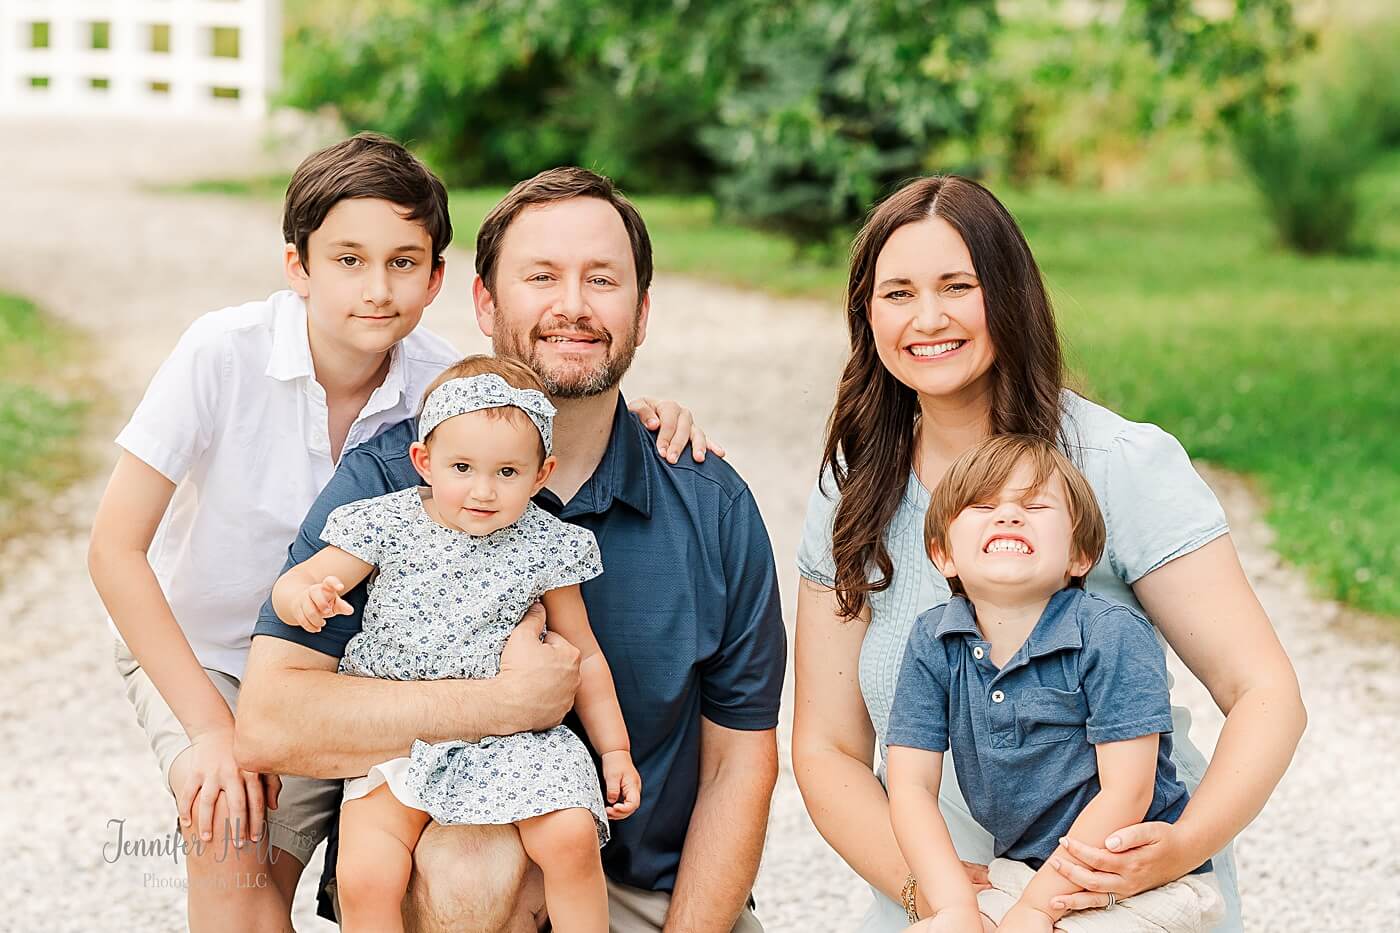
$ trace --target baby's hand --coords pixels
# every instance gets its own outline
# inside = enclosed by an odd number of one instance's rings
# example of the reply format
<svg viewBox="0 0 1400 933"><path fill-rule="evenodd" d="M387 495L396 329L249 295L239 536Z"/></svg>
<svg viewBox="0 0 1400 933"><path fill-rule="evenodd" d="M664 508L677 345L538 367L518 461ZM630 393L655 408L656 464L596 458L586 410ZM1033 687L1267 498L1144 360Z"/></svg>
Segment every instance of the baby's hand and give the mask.
<svg viewBox="0 0 1400 933"><path fill-rule="evenodd" d="M353 607L339 596L344 590L344 584L335 576L327 576L322 582L308 587L296 608L294 617L291 622L310 632L318 632L324 627L325 619L335 615L348 615L354 612Z"/></svg>
<svg viewBox="0 0 1400 933"><path fill-rule="evenodd" d="M607 818L614 820L621 820L631 815L637 808L640 802L641 780L628 750L620 750L602 754L603 773L606 785L606 801L609 805L606 810Z"/></svg>

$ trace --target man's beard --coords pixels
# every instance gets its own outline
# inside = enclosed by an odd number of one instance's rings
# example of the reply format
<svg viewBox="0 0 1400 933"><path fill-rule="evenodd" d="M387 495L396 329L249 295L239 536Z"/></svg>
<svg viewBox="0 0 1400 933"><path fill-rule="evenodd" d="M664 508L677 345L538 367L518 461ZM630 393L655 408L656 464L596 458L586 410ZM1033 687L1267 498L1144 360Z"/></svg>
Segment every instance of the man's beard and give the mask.
<svg viewBox="0 0 1400 933"><path fill-rule="evenodd" d="M634 319L623 339L617 341L608 331L585 325L552 325L548 328L537 325L532 327L525 339L507 323L506 316L498 306L494 313L493 348L498 355L510 356L528 365L542 381L549 397L562 399L585 398L599 395L616 387L630 366L637 348L636 342L640 313ZM606 358L599 363L564 361L555 363L552 369L548 367L539 352L542 335L546 329L563 331L604 343L607 350Z"/></svg>

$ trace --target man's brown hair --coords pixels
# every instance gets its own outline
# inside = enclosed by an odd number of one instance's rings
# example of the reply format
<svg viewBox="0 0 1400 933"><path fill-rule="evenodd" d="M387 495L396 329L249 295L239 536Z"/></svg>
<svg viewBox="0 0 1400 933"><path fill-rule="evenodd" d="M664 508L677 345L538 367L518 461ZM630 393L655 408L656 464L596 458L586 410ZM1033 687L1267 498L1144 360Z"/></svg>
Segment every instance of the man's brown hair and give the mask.
<svg viewBox="0 0 1400 933"><path fill-rule="evenodd" d="M515 185L484 219L477 235L475 261L476 271L485 283L488 291L494 291L497 260L506 231L518 215L529 207L584 197L598 198L610 204L619 214L627 231L633 255L638 287L638 301L647 293L653 276L652 246L646 226L638 211L607 177L580 167L566 166L547 170Z"/></svg>
<svg viewBox="0 0 1400 933"><path fill-rule="evenodd" d="M295 244L302 266L309 271L307 251L309 236L323 224L329 211L342 200L364 198L383 199L409 211L405 219L422 223L432 242L432 267L437 269L453 236L444 184L401 144L383 135L365 132L311 154L299 165L288 186L284 202L283 223L284 242Z"/></svg>
<svg viewBox="0 0 1400 933"><path fill-rule="evenodd" d="M1071 551L1074 556L1088 558L1091 567L1098 562L1106 542L1105 525L1092 488L1081 472L1055 444L1043 438L1020 434L999 434L985 439L955 460L933 492L925 521L925 543L928 554L950 555L952 550L948 535L950 524L965 509L977 503L990 501L999 495L1018 466L1025 463L1032 468L1032 484L1025 494L1028 498L1040 491L1056 473L1064 482L1072 525ZM947 581L953 593L965 595L965 590L954 576ZM1084 577L1073 577L1069 584L1083 589Z"/></svg>
<svg viewBox="0 0 1400 933"><path fill-rule="evenodd" d="M419 405L418 417L421 417L423 408L432 392L445 383L453 379L492 374L500 376L508 384L517 389L538 391L547 394L541 379L526 364L510 358L480 354L467 357L445 369L427 388ZM500 417L517 418L535 430L534 424L524 412L512 405L499 408L485 409L489 414ZM539 449L541 463L546 457L542 436ZM430 441L432 437L431 432L425 440Z"/></svg>

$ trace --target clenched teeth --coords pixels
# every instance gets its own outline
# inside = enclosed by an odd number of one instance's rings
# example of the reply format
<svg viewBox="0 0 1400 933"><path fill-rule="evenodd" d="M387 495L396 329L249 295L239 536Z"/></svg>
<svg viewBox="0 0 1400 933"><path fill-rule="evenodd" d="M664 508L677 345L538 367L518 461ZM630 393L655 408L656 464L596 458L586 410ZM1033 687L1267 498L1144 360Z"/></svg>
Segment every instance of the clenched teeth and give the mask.
<svg viewBox="0 0 1400 933"><path fill-rule="evenodd" d="M1031 549L1023 542L1010 539L995 539L986 546L985 553L1011 552L1025 554L1031 553Z"/></svg>

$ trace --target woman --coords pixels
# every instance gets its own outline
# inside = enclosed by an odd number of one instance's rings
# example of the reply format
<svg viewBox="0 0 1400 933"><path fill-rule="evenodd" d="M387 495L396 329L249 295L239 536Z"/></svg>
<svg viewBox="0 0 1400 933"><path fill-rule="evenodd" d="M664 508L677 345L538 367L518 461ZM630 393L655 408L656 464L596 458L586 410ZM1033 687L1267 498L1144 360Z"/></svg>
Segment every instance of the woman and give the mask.
<svg viewBox="0 0 1400 933"><path fill-rule="evenodd" d="M904 895L927 917L927 903L895 845L883 783L884 730L905 644L916 614L950 597L947 586L922 551L922 522L931 490L956 456L990 433L1030 433L1061 443L1089 478L1106 517L1109 543L1087 586L1140 609L1213 696L1227 718L1210 769L1188 738L1188 712L1175 708L1175 762L1193 797L1178 823L1127 826L1099 848L1071 845L1079 864L1066 863L1059 870L1086 890L1066 898L1070 909L1097 908L1178 877L1212 857L1229 906L1221 931L1241 929L1235 869L1228 842L1258 814L1290 761L1306 721L1295 674L1240 566L1221 508L1174 438L1152 425L1132 423L1064 388L1058 332L1037 265L1012 217L986 189L967 179L951 176L916 180L876 207L854 243L847 297L851 350L829 424L822 477L813 493L800 550L793 766L809 812L822 835L874 889L875 899L861 930L900 930L907 924ZM951 768L945 768L941 804L960 856L977 882L992 855L990 838L969 815Z"/></svg>

